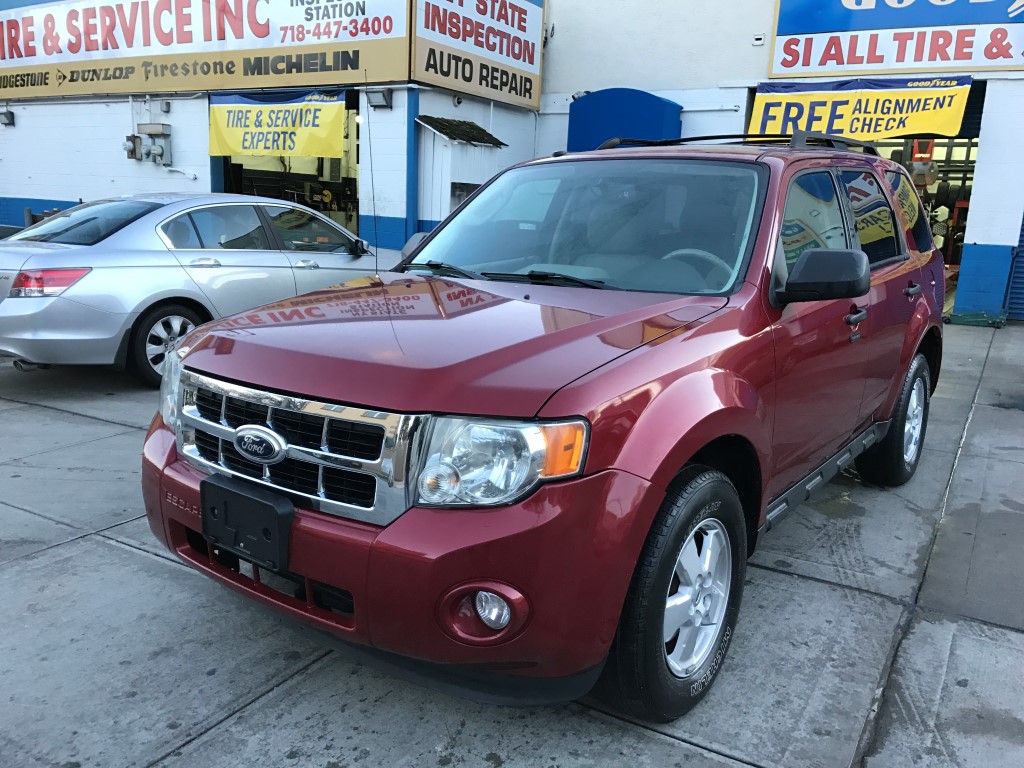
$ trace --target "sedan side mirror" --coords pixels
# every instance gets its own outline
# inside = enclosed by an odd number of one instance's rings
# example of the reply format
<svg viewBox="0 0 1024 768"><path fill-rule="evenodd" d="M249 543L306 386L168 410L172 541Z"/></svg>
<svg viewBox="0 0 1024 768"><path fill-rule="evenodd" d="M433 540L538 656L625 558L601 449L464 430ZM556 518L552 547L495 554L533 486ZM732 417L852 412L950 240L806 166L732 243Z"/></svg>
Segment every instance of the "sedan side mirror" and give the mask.
<svg viewBox="0 0 1024 768"><path fill-rule="evenodd" d="M357 239L354 244L354 253L357 257L371 254L368 243L369 242L363 239Z"/></svg>
<svg viewBox="0 0 1024 768"><path fill-rule="evenodd" d="M419 245L427 236L427 233L421 232L417 232L411 236L401 251L402 260L406 259Z"/></svg>
<svg viewBox="0 0 1024 768"><path fill-rule="evenodd" d="M777 299L783 304L837 299L851 299L866 295L870 289L870 263L866 254L859 250L810 249L801 255L792 269L783 289L777 293Z"/></svg>

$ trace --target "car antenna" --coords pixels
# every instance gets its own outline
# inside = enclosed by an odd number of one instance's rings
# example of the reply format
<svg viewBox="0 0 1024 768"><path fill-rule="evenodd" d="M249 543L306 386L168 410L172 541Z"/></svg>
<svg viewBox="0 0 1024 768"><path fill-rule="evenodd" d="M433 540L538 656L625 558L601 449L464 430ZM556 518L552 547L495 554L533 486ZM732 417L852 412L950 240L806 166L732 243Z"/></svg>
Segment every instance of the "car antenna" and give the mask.
<svg viewBox="0 0 1024 768"><path fill-rule="evenodd" d="M365 117L366 123L367 149L370 162L370 170L369 177L371 202L373 218L375 276L379 276L379 250L380 250L378 229L378 222L376 212L375 190L373 181L374 171L374 159L372 153L372 131L370 125L370 113L373 109L368 106ZM364 80L367 87L369 86L368 73L368 69L364 69Z"/></svg>

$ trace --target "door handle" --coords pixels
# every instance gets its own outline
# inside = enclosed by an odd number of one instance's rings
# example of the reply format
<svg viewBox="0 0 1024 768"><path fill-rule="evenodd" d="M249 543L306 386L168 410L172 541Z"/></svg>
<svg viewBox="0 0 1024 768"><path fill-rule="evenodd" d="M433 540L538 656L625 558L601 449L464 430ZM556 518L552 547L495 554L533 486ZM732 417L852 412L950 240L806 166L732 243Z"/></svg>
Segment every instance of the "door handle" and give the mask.
<svg viewBox="0 0 1024 768"><path fill-rule="evenodd" d="M849 314L845 317L845 321L847 324L852 326L857 325L865 321L868 316L868 310L864 308L856 312Z"/></svg>
<svg viewBox="0 0 1024 768"><path fill-rule="evenodd" d="M218 267L222 264L216 258L208 257L195 258L190 262L190 266L199 267Z"/></svg>
<svg viewBox="0 0 1024 768"><path fill-rule="evenodd" d="M922 288L920 284L912 283L904 290L904 294L909 297L920 295L922 292Z"/></svg>
<svg viewBox="0 0 1024 768"><path fill-rule="evenodd" d="M307 259L295 261L294 267L298 269L319 269L319 265L316 261Z"/></svg>

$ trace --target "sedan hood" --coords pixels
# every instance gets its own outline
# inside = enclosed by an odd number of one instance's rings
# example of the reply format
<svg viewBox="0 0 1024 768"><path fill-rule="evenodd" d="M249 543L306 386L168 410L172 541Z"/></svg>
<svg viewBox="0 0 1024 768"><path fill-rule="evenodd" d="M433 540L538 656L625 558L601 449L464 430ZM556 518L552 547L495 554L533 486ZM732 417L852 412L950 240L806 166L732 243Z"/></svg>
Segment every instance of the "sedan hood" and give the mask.
<svg viewBox="0 0 1024 768"><path fill-rule="evenodd" d="M725 306L727 300L720 297L685 297L633 292L446 279L419 275L387 273L336 290L312 293L208 324L185 342L192 347L184 363L189 369L261 388L318 399L402 412L438 412L520 417L534 416L553 393L572 381L633 350Z"/></svg>

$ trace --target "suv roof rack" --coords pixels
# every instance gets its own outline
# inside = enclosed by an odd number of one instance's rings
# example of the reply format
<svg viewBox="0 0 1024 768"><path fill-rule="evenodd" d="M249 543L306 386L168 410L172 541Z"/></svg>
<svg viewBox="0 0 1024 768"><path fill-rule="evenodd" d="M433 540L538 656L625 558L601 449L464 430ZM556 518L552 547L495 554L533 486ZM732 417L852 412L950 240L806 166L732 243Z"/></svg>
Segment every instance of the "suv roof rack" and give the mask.
<svg viewBox="0 0 1024 768"><path fill-rule="evenodd" d="M805 149L814 148L826 148L840 150L848 150L852 147L862 148L865 153L879 156L878 150L873 144L841 136L800 131L790 134L722 134L658 140L623 138L611 138L598 147L598 151L616 148L622 146L670 146L709 141L738 144L785 144L793 148Z"/></svg>

